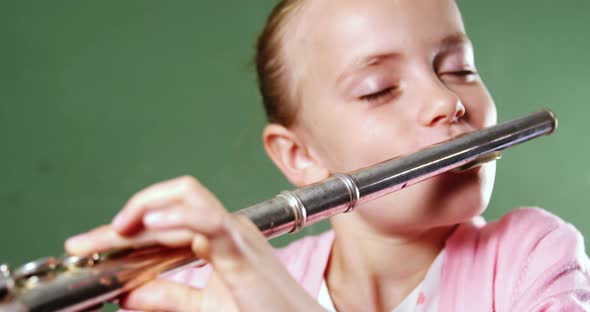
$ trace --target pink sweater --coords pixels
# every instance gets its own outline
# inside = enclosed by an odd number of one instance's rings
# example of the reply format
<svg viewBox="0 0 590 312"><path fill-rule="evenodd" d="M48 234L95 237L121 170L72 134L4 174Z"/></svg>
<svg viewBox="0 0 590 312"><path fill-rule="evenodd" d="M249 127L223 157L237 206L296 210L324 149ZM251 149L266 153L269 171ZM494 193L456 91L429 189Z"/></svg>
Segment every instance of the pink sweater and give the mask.
<svg viewBox="0 0 590 312"><path fill-rule="evenodd" d="M521 208L511 212L499 220L485 224L481 217L459 226L446 243L442 272L439 307L440 311L590 311L590 261L585 253L583 237L572 225L545 211L537 208ZM294 242L282 249L277 250L277 255L292 275L313 297L317 298L334 237L331 231L318 236L307 237ZM169 278L197 287L203 287L211 271L210 266L199 269L191 269L179 272Z"/></svg>

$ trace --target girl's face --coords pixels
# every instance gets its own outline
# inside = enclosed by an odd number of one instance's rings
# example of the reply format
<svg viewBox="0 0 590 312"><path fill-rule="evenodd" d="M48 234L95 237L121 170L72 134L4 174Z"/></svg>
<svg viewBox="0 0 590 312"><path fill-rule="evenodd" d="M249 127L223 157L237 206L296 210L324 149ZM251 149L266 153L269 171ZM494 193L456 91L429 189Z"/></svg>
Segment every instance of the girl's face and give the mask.
<svg viewBox="0 0 590 312"><path fill-rule="evenodd" d="M311 154L328 172L348 172L397 156L414 152L426 146L449 139L460 134L491 125L496 122L496 107L476 69L473 48L466 34L458 8L453 0L316 0L307 2L291 25L285 40L286 59L294 84L298 118L292 129L305 144ZM384 231L399 230L448 225L464 221L484 211L491 194L495 172L494 163L463 173L448 173L369 203L356 210L363 219Z"/></svg>

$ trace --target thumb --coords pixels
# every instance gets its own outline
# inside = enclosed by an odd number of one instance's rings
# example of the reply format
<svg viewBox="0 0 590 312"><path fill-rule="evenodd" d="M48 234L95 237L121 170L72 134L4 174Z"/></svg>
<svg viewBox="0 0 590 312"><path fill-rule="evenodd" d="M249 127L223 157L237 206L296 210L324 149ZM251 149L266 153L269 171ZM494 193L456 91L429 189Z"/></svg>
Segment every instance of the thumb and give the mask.
<svg viewBox="0 0 590 312"><path fill-rule="evenodd" d="M123 309L145 311L199 311L201 304L201 292L194 288L174 282L165 280L154 280L132 291L120 300L120 305Z"/></svg>

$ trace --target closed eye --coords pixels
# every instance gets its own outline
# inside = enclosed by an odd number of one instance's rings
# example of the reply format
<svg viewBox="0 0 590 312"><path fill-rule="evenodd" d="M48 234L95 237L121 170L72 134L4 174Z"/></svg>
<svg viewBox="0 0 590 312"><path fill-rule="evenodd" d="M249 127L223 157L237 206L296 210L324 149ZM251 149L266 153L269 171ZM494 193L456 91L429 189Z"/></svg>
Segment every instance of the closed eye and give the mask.
<svg viewBox="0 0 590 312"><path fill-rule="evenodd" d="M364 95L359 98L360 100L369 102L371 103L385 101L389 99L394 94L397 89L397 88L393 86L381 90L377 92L369 94Z"/></svg>
<svg viewBox="0 0 590 312"><path fill-rule="evenodd" d="M455 71L440 73L440 77L448 79L452 82L467 83L473 82L478 76L478 72L474 70L470 70L467 69L463 70Z"/></svg>
<svg viewBox="0 0 590 312"><path fill-rule="evenodd" d="M476 71L468 70L460 70L462 71L457 71L452 73L452 74L460 76L464 76L475 75L478 73Z"/></svg>

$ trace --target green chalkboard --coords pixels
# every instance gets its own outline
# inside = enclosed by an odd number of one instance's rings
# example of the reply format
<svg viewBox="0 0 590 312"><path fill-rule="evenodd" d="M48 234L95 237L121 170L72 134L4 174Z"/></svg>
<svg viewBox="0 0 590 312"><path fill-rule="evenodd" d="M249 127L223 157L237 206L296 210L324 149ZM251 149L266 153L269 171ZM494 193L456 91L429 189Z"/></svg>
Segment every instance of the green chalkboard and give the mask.
<svg viewBox="0 0 590 312"><path fill-rule="evenodd" d="M154 182L186 174L197 176L232 210L269 198L281 190L292 188L267 158L262 148L260 136L264 121L252 63L255 39L273 3L269 1L34 1L4 0L0 5L0 260L16 264L42 256L62 254L64 238L108 221L134 192ZM588 88L590 84L590 42L589 1L509 0L483 1L460 1L468 33L475 45L478 66L498 105L500 120L507 120L543 107L551 107L560 117L560 127L556 134L510 150L499 164L494 196L485 217L494 219L519 206L542 206L574 224L586 235L590 235L590 212L587 199L590 192L590 139ZM324 223L320 228L305 229L304 235L326 228ZM288 238L273 242L278 245L286 243Z"/></svg>

